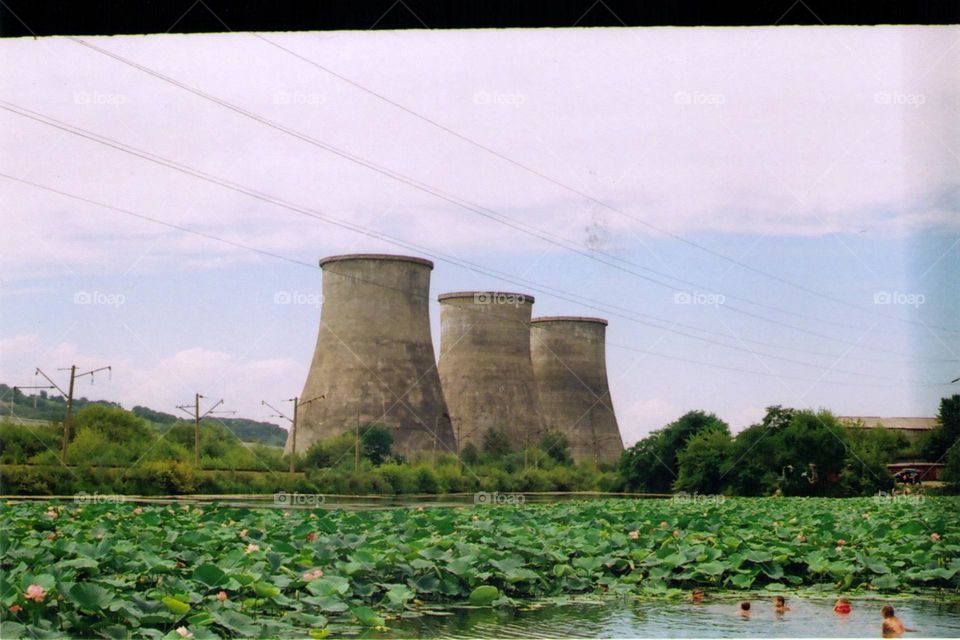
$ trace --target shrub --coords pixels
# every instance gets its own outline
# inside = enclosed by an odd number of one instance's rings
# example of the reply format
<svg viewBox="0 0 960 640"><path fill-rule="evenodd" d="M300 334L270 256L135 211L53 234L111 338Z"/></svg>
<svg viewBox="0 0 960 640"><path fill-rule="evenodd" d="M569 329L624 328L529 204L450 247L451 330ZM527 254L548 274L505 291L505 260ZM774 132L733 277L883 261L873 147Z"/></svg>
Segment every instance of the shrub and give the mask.
<svg viewBox="0 0 960 640"><path fill-rule="evenodd" d="M61 427L55 424L33 425L22 425L8 421L0 422L0 464L24 464L31 458L47 451L59 452L61 441Z"/></svg>
<svg viewBox="0 0 960 640"><path fill-rule="evenodd" d="M434 494L439 492L439 485L437 475L431 467L425 465L421 465L415 468L416 488L416 492L421 493Z"/></svg>
<svg viewBox="0 0 960 640"><path fill-rule="evenodd" d="M168 461L166 462L145 462L128 469L125 474L128 493L147 495L168 495L193 493L196 489L193 468L183 463Z"/></svg>
<svg viewBox="0 0 960 640"><path fill-rule="evenodd" d="M548 430L543 433L538 444L539 449L551 459L560 464L568 464L572 462L570 451L570 444L567 436L557 431Z"/></svg>
<svg viewBox="0 0 960 640"><path fill-rule="evenodd" d="M417 492L417 478L412 468L408 466L390 463L379 467L379 472L392 488L394 493L398 494L413 493Z"/></svg>
<svg viewBox="0 0 960 640"><path fill-rule="evenodd" d="M455 465L444 465L437 468L436 472L440 493L459 493L465 491L465 483L462 475Z"/></svg>

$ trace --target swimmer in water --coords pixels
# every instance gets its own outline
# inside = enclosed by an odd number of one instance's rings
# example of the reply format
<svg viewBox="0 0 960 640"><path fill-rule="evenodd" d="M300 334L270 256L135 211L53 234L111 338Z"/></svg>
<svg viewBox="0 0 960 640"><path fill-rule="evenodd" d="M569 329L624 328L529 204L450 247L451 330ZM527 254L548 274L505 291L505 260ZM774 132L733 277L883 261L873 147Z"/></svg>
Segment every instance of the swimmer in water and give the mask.
<svg viewBox="0 0 960 640"><path fill-rule="evenodd" d="M744 618L749 619L750 615L750 610L751 606L749 601L741 601L739 608L739 615Z"/></svg>
<svg viewBox="0 0 960 640"><path fill-rule="evenodd" d="M841 615L846 615L851 613L852 608L849 600L845 598L839 598L834 605L833 610L836 614Z"/></svg>
<svg viewBox="0 0 960 640"><path fill-rule="evenodd" d="M704 596L704 592L699 589L695 589L692 593L691 597L691 601L696 604L702 603Z"/></svg>
<svg viewBox="0 0 960 640"><path fill-rule="evenodd" d="M889 605L884 605L881 610L883 618L882 627L882 634L885 638L902 636L906 631L916 631L913 629L906 628L902 622L895 614L894 608Z"/></svg>
<svg viewBox="0 0 960 640"><path fill-rule="evenodd" d="M786 606L785 597L779 595L774 597L773 609L775 613L781 614L785 612L790 610L790 607Z"/></svg>

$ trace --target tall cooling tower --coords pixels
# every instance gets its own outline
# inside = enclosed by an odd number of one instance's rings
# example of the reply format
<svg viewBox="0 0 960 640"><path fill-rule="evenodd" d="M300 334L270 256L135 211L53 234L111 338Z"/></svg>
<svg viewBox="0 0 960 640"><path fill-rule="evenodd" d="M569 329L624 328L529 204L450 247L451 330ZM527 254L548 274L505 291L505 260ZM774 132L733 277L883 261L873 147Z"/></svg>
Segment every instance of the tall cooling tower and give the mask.
<svg viewBox="0 0 960 640"><path fill-rule="evenodd" d="M542 317L533 319L531 325L531 354L539 401L545 428L565 434L570 442L572 455L576 462L616 462L624 448L609 393L605 359L605 332L607 321L599 318L571 317Z"/></svg>
<svg viewBox="0 0 960 640"><path fill-rule="evenodd" d="M429 286L432 261L413 257L373 254L358 254L328 257L319 262L323 272L323 298L319 333L311 367L300 400L296 439L296 451L303 454L314 442L354 430L358 425L379 424L390 428L394 438L394 450L406 455L426 451L455 452L455 442L437 371L429 321ZM288 436L286 451L290 451L292 442Z"/></svg>
<svg viewBox="0 0 960 640"><path fill-rule="evenodd" d="M440 377L460 446L471 442L481 448L484 435L492 428L503 430L513 448L518 451L536 444L542 432L530 353L530 325L533 297L524 294L493 292L458 292L439 295L441 318Z"/></svg>

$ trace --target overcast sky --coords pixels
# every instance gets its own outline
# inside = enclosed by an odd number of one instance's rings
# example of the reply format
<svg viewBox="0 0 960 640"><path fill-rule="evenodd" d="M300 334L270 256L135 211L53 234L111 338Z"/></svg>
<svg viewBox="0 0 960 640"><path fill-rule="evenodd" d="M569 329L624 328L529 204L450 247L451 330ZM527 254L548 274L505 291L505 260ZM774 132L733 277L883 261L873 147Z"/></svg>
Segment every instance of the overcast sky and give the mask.
<svg viewBox="0 0 960 640"><path fill-rule="evenodd" d="M82 40L254 115L253 119L64 37L0 41L0 173L127 211L120 212L0 176L0 381L34 384L33 368L114 366L113 377L79 385L79 394L171 411L198 391L247 417L267 418L260 399L276 403L301 392L319 323L320 256L354 252L405 253L434 258L431 313L436 342L439 338L438 293L468 289L522 290L536 296L534 315L597 315L609 318L608 370L615 407L627 445L690 409L712 410L740 430L772 404L830 409L841 415L932 415L960 372L960 36L958 28L780 28L747 29L603 29L186 35L92 38ZM161 157L293 205L299 212L179 172L26 117L26 111ZM291 262L135 217L132 213L289 258ZM325 217L380 234L379 238L334 226Z"/></svg>

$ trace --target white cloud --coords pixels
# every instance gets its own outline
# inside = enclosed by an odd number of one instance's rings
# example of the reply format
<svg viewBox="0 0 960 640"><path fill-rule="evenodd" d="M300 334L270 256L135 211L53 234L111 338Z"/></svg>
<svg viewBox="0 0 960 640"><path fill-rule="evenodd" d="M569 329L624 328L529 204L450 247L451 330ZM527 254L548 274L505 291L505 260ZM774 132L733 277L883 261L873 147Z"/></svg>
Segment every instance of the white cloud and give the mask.
<svg viewBox="0 0 960 640"><path fill-rule="evenodd" d="M901 234L923 227L958 224L955 152L960 146L960 127L954 115L958 86L950 71L960 64L955 28L638 29L302 34L272 34L268 37L499 151L644 220L678 233L707 232L803 235L872 231ZM529 237L251 121L63 39L11 39L0 44L9 62L3 88L7 100L299 204L403 238L446 250L540 245ZM649 229L510 165L393 108L246 34L91 38L96 43L312 136L477 204L581 242L592 241L591 225L630 245ZM131 210L311 261L324 252L371 241L4 112L0 116L6 145L1 170ZM158 268L182 256L201 268L252 258L238 250L0 180L10 206L0 265L14 277L55 274L60 269L122 268L152 247L138 268Z"/></svg>

